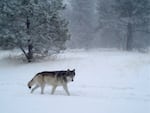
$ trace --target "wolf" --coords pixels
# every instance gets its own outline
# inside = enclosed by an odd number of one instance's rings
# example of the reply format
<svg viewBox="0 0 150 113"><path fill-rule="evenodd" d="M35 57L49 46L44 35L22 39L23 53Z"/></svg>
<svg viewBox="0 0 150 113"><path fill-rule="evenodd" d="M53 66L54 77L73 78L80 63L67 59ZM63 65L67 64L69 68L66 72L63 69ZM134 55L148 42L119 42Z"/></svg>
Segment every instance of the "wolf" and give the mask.
<svg viewBox="0 0 150 113"><path fill-rule="evenodd" d="M40 87L41 89L41 94L44 94L44 91L45 85L51 85L52 87L51 94L54 94L55 91L57 86L63 86L64 89L68 96L71 94L69 93L67 84L70 82L73 82L74 81L75 73L75 69L72 70L68 69L69 70L57 71L45 71L37 73L28 83L28 85L27 83L29 89L31 89L31 93L33 93L36 89ZM33 88L31 87L34 86Z"/></svg>

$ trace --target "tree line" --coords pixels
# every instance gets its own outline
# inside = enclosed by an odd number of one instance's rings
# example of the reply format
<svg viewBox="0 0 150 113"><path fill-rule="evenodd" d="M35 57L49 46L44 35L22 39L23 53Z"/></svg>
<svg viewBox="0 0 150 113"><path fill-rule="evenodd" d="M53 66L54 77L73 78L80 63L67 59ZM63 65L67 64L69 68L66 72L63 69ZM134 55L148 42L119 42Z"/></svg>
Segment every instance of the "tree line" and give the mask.
<svg viewBox="0 0 150 113"><path fill-rule="evenodd" d="M89 47L95 46L102 47L116 47L120 49L129 50L146 48L149 47L150 43L150 0L70 0L70 8L68 8L68 12L70 15L68 19L70 20L70 26L73 38L72 44L73 43L78 43L74 46L76 47L80 47L84 46Z"/></svg>
<svg viewBox="0 0 150 113"><path fill-rule="evenodd" d="M134 49L148 48L150 43L150 0L66 0L66 3L62 0L4 0L0 0L0 49L6 49L19 48L25 56L28 62L32 62L36 54L45 55L53 54L51 53L53 52L57 53L63 50L68 46L74 48L80 48L103 47L114 47L130 51Z"/></svg>

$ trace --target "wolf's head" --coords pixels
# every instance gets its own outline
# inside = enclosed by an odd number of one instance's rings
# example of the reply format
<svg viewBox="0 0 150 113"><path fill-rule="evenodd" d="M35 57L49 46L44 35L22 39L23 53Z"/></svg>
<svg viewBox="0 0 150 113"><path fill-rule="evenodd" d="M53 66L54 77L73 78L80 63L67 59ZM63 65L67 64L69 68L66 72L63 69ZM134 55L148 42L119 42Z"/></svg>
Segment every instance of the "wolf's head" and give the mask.
<svg viewBox="0 0 150 113"><path fill-rule="evenodd" d="M27 84L29 89L31 89L31 88L33 84L33 78L32 80L27 83L29 84Z"/></svg>
<svg viewBox="0 0 150 113"><path fill-rule="evenodd" d="M71 81L73 82L74 81L75 73L75 69L71 70L68 69L67 72L67 77L66 77L68 82Z"/></svg>

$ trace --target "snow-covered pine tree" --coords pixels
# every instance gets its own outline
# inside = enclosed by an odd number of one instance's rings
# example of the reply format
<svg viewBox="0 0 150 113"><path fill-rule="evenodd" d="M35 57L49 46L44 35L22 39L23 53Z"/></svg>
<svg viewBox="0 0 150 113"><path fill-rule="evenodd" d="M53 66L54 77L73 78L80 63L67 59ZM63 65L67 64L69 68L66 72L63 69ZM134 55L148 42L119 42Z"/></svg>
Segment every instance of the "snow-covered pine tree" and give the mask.
<svg viewBox="0 0 150 113"><path fill-rule="evenodd" d="M61 15L61 11L65 9L65 7L63 3L63 0L10 0L12 1L5 0L1 0L0 3L0 41L1 47L6 48L12 48L16 47L21 49L24 54L29 62L31 62L34 58L34 54L36 53L44 55L48 53L50 49L51 50L58 52L63 49L65 49L65 42L69 39L70 35L69 36L67 25L68 27L68 23Z"/></svg>

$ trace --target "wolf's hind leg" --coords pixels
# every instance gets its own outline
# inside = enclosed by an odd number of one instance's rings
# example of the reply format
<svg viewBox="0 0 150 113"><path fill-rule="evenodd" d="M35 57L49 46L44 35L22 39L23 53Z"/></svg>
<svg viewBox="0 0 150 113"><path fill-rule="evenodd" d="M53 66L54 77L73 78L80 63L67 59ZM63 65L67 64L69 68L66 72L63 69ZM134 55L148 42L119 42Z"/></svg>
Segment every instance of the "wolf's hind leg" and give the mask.
<svg viewBox="0 0 150 113"><path fill-rule="evenodd" d="M55 94L54 93L56 89L57 85L54 85L52 89L51 94Z"/></svg>
<svg viewBox="0 0 150 113"><path fill-rule="evenodd" d="M31 94L32 93L38 88L40 87L37 85L31 90Z"/></svg>

